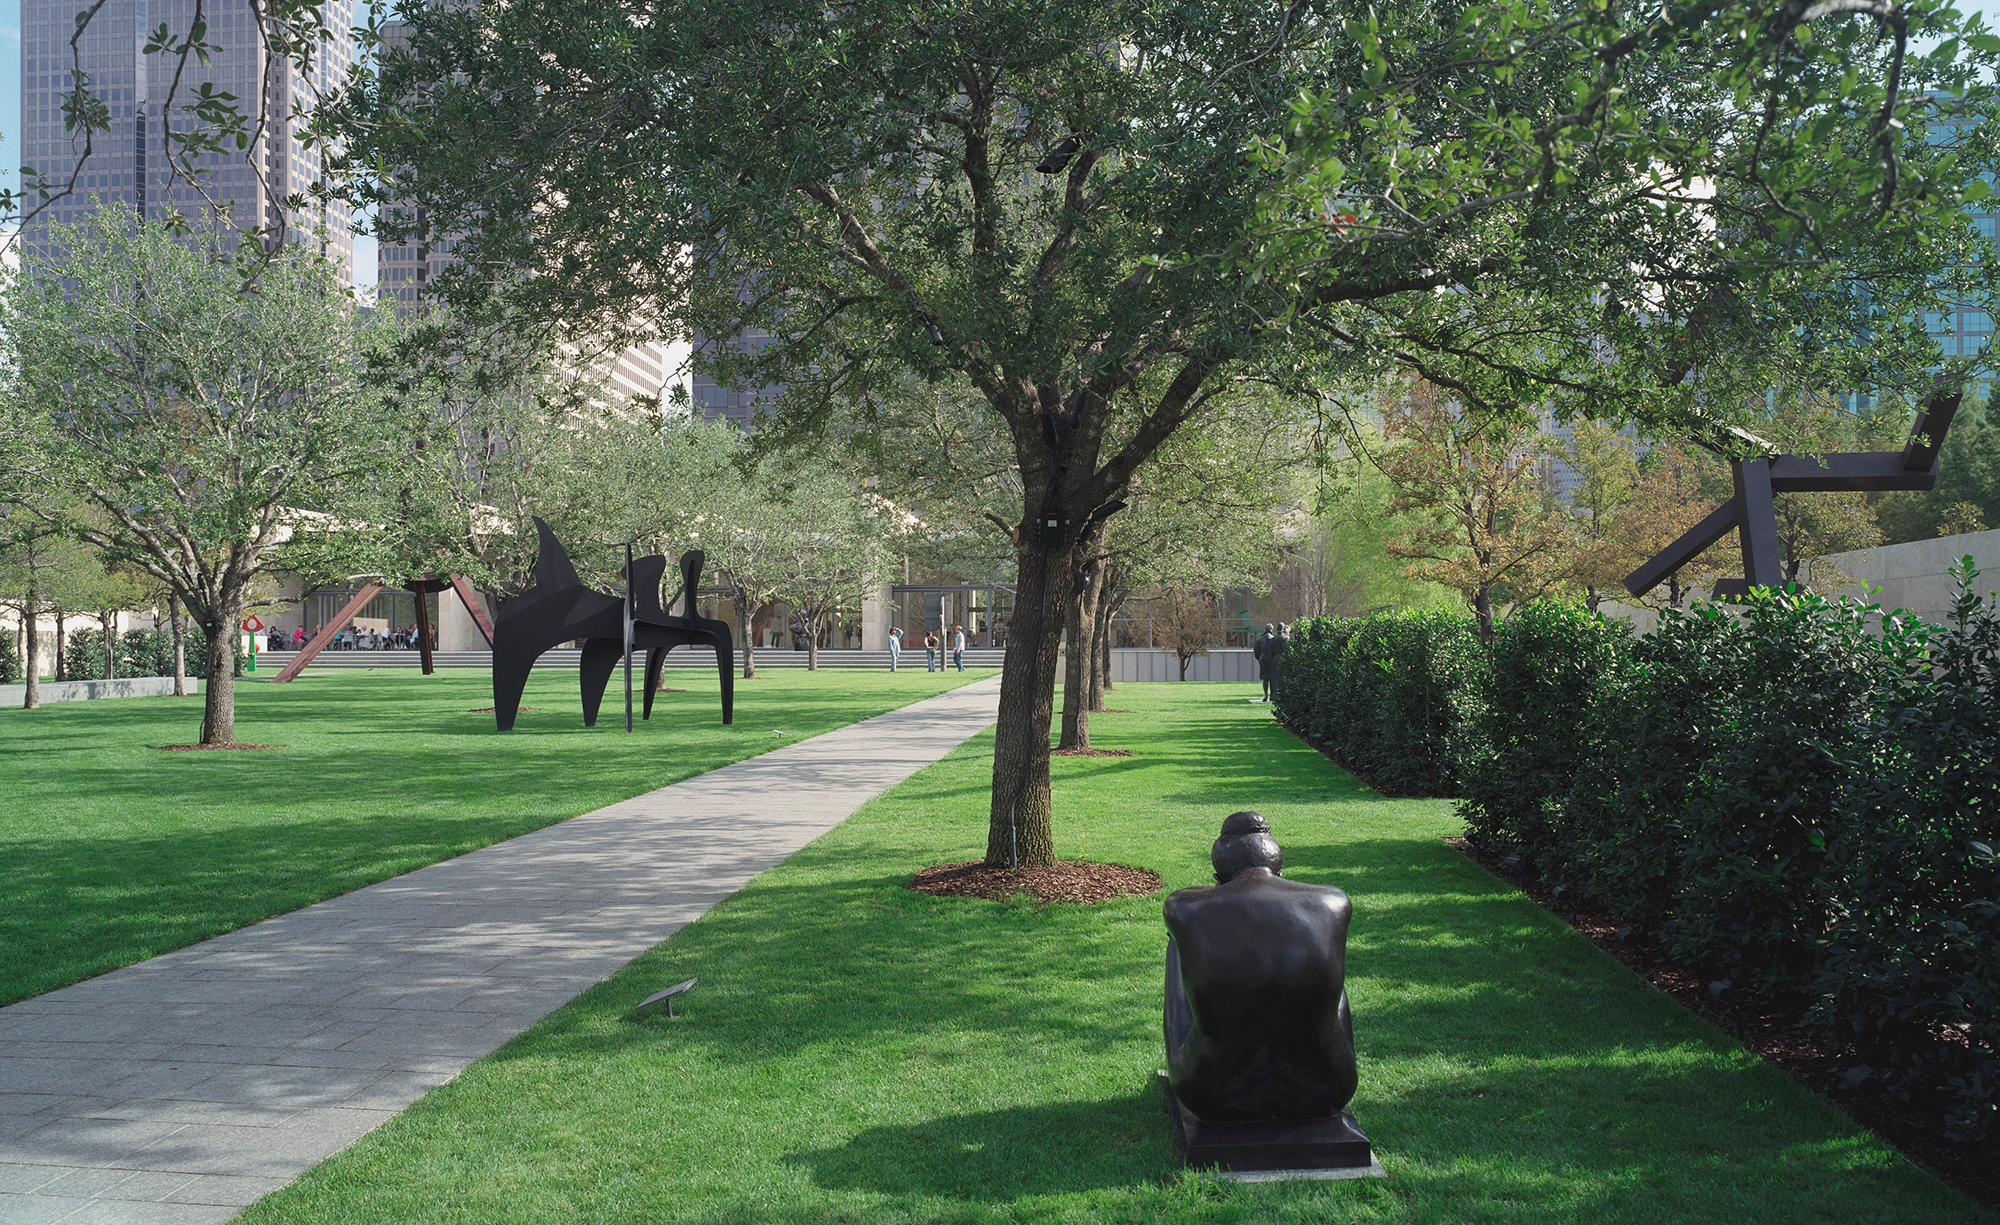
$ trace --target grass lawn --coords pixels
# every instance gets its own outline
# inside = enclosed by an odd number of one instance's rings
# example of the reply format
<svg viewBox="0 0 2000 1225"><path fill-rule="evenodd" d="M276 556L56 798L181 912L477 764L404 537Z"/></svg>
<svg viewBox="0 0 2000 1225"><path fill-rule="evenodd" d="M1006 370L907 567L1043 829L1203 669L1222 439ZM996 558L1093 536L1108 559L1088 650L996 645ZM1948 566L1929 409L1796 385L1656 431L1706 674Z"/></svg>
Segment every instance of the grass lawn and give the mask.
<svg viewBox="0 0 2000 1225"><path fill-rule="evenodd" d="M621 689L607 696L598 729L583 728L575 671L534 673L514 732L495 732L490 676L482 670L312 671L291 685L238 682L237 735L246 742L278 746L262 752L159 752L154 747L199 739L200 697L107 699L0 712L0 1005L25 998L436 862L992 674L771 670L736 685L736 723L722 727L713 670L672 670L666 683L689 692L659 694L652 720L626 736Z"/></svg>
<svg viewBox="0 0 2000 1225"><path fill-rule="evenodd" d="M1277 728L1246 685L1122 685L1092 738L1136 757L1056 760L1059 853L1154 868L1171 889L1208 881L1207 848L1227 812L1253 806L1271 818L1292 878L1345 886L1356 898L1349 981L1363 1071L1354 1109L1392 1175L1386 1181L1244 1185L1176 1174L1153 1072L1162 1065L1159 1006L1164 939L1159 896L1090 907L938 901L903 887L921 865L976 856L983 847L990 733L925 771L349 1149L247 1210L245 1225L437 1222L963 1222L1314 1221L1529 1222L1961 1222L1993 1219L1869 1137L1438 840L1458 828L1446 802L1380 799ZM702 979L675 1019L629 1016L645 994L690 975Z"/></svg>

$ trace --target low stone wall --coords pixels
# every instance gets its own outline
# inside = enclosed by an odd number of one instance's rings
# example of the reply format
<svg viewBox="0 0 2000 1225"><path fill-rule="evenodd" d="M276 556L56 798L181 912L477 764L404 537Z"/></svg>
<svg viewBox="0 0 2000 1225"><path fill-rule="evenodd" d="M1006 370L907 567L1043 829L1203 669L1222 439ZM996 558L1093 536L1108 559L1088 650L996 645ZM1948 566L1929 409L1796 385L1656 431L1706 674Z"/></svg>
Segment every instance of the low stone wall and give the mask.
<svg viewBox="0 0 2000 1225"><path fill-rule="evenodd" d="M1111 682L1176 681L1180 679L1179 662L1175 652L1151 649L1114 648L1112 652ZM1258 682L1258 667L1252 651L1244 649L1218 649L1189 660L1186 679L1191 682Z"/></svg>
<svg viewBox="0 0 2000 1225"><path fill-rule="evenodd" d="M1956 586L1950 568L1969 554L1982 574L1974 583L1974 591L1984 596L2000 586L2000 529L1879 547L1831 556L1827 560L1857 582L1841 592L1880 605L1885 611L1906 610L1930 622L1948 624Z"/></svg>
<svg viewBox="0 0 2000 1225"><path fill-rule="evenodd" d="M109 698L164 696L173 695L173 677L143 677L106 680L44 681L39 684L38 699L43 704ZM0 707L20 707L26 698L26 683L0 685ZM200 693L201 681L190 677L186 682L189 695Z"/></svg>

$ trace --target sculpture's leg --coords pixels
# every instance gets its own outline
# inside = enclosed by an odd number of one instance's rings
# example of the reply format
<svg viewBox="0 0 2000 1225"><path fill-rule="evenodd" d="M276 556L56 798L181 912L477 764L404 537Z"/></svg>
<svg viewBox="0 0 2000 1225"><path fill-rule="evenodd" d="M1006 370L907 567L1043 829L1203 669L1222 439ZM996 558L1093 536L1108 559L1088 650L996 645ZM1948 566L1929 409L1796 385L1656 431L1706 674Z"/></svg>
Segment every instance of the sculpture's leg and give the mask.
<svg viewBox="0 0 2000 1225"><path fill-rule="evenodd" d="M585 727L594 727L608 682L624 652L623 641L606 638L590 638L585 640L579 667L581 692Z"/></svg>
<svg viewBox="0 0 2000 1225"><path fill-rule="evenodd" d="M733 651L730 645L718 641L715 648L718 665L721 691L722 722L725 726L733 724L733 691L734 669Z"/></svg>
<svg viewBox="0 0 2000 1225"><path fill-rule="evenodd" d="M655 696L661 684L666 656L670 650L670 646L654 647L648 654L644 688L643 718L649 719L654 704Z"/></svg>
<svg viewBox="0 0 2000 1225"><path fill-rule="evenodd" d="M1184 1046L1192 1026L1192 1011L1182 983L1177 948L1174 941L1170 936L1167 946L1164 988L1164 1009L1163 1024L1166 1048L1170 1057Z"/></svg>
<svg viewBox="0 0 2000 1225"><path fill-rule="evenodd" d="M515 643L504 631L498 635L492 655L494 706L497 728L501 731L511 730L515 723L526 682L540 652L533 652L525 644Z"/></svg>
<svg viewBox="0 0 2000 1225"><path fill-rule="evenodd" d="M1732 463L1741 557L1748 586L1779 587L1783 583L1782 556L1775 521L1769 461L1761 457Z"/></svg>

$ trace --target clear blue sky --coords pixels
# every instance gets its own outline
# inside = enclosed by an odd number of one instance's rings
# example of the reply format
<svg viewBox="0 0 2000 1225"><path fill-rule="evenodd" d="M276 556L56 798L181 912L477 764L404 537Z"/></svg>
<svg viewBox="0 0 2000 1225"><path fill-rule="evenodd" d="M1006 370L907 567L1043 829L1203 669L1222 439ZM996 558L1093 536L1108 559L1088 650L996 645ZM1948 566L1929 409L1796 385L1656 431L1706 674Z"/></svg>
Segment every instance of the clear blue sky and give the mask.
<svg viewBox="0 0 2000 1225"><path fill-rule="evenodd" d="M18 147L20 92L20 0L0 0L0 138L0 183L10 188L18 185ZM375 244L373 238L357 237L355 247L357 284L372 285L375 280ZM1988 29L2000 28L2000 0L1962 0L1959 6L1963 11L1983 13Z"/></svg>

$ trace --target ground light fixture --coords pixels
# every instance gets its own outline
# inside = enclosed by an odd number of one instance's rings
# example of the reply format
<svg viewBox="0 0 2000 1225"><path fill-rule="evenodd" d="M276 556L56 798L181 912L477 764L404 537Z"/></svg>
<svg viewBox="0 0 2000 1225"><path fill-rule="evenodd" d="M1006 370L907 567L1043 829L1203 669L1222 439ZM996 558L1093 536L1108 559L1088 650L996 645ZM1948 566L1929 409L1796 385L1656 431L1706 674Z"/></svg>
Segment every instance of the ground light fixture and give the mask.
<svg viewBox="0 0 2000 1225"><path fill-rule="evenodd" d="M698 978L691 978L656 993L648 997L635 1007L635 1013L643 1013L648 1009L663 1003L666 1007L666 1015L670 1018L677 1018L679 1014L674 1011L673 1004L674 999L690 991L698 982Z"/></svg>

